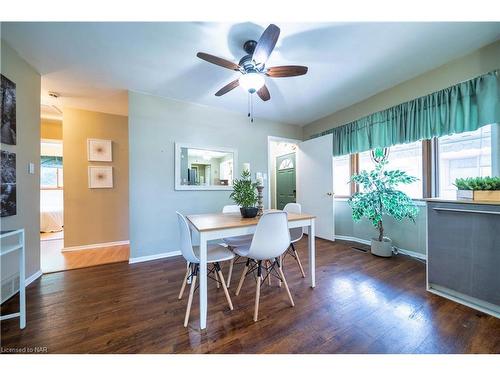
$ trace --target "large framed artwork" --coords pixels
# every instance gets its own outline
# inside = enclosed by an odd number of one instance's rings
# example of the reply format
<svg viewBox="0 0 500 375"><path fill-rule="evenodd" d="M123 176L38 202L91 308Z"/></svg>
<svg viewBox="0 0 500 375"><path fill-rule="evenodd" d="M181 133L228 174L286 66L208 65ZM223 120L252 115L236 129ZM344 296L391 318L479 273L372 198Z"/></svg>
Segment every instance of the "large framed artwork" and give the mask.
<svg viewBox="0 0 500 375"><path fill-rule="evenodd" d="M16 192L16 154L2 150L0 153L1 179L0 190L0 195L1 217L4 217L16 215L17 211Z"/></svg>
<svg viewBox="0 0 500 375"><path fill-rule="evenodd" d="M9 145L16 145L16 84L4 76L0 74L0 142Z"/></svg>
<svg viewBox="0 0 500 375"><path fill-rule="evenodd" d="M113 188L113 168L110 166L89 166L88 169L89 188L93 189L96 188Z"/></svg>
<svg viewBox="0 0 500 375"><path fill-rule="evenodd" d="M111 162L112 160L112 140L92 139L87 139L87 145L88 161Z"/></svg>

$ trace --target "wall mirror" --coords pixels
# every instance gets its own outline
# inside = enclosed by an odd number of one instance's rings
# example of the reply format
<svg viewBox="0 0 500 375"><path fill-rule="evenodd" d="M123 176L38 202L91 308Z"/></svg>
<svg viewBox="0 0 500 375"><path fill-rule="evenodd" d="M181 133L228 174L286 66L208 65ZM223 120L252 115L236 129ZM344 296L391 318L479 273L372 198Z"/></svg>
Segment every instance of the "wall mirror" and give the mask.
<svg viewBox="0 0 500 375"><path fill-rule="evenodd" d="M231 148L199 146L180 143L175 143L175 190L232 190L233 180L237 175L237 150Z"/></svg>

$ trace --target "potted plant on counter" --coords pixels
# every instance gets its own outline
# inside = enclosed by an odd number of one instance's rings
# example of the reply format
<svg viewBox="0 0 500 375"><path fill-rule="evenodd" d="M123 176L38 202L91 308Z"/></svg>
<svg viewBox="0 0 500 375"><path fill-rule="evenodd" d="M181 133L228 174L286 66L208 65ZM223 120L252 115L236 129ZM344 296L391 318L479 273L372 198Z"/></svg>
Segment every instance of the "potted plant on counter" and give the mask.
<svg viewBox="0 0 500 375"><path fill-rule="evenodd" d="M351 181L361 186L363 191L355 193L348 202L352 209L352 217L355 222L360 221L363 217L367 218L378 231L378 238L371 239L371 253L378 256L387 257L392 256L392 242L390 238L384 237L384 228L383 221L385 216L391 216L399 221L407 218L414 222L418 213L418 209L410 197L395 188L400 184L409 184L417 180L415 177L408 175L405 171L397 170L386 171L384 167L388 164L386 152L381 149L377 149L372 152L372 159L376 164L375 169L369 172L363 171L357 175L352 176Z"/></svg>
<svg viewBox="0 0 500 375"><path fill-rule="evenodd" d="M457 199L480 201L500 201L500 177L471 177L467 178L457 178L454 185L457 187Z"/></svg>
<svg viewBox="0 0 500 375"><path fill-rule="evenodd" d="M252 218L256 216L258 212L258 208L255 206L258 200L257 189L257 182L252 182L250 173L248 170L244 170L241 175L241 179L235 179L233 183L233 191L230 196L230 197L240 208L241 215L246 218Z"/></svg>

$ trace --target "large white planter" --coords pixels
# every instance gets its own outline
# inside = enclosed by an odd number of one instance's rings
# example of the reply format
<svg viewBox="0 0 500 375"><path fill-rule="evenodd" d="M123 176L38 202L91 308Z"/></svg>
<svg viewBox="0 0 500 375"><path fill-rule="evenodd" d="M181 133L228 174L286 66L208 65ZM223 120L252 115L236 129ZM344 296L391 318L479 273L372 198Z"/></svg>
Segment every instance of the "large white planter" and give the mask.
<svg viewBox="0 0 500 375"><path fill-rule="evenodd" d="M392 244L392 240L390 238L384 237L382 242L378 241L378 239L373 239L372 237L371 244L371 253L374 255L382 257L391 257L393 248Z"/></svg>

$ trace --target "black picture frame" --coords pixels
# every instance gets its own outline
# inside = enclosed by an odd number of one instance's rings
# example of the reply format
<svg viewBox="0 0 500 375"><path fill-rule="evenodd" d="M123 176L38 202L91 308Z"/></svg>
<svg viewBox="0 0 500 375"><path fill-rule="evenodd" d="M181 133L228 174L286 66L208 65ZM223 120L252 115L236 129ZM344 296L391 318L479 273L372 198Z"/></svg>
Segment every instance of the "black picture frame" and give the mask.
<svg viewBox="0 0 500 375"><path fill-rule="evenodd" d="M0 73L0 142L9 145L16 145L16 138L17 134L16 123L16 84Z"/></svg>
<svg viewBox="0 0 500 375"><path fill-rule="evenodd" d="M17 214L16 184L16 154L8 151L0 150L0 165L1 169L0 186L0 205L1 217L13 216Z"/></svg>

